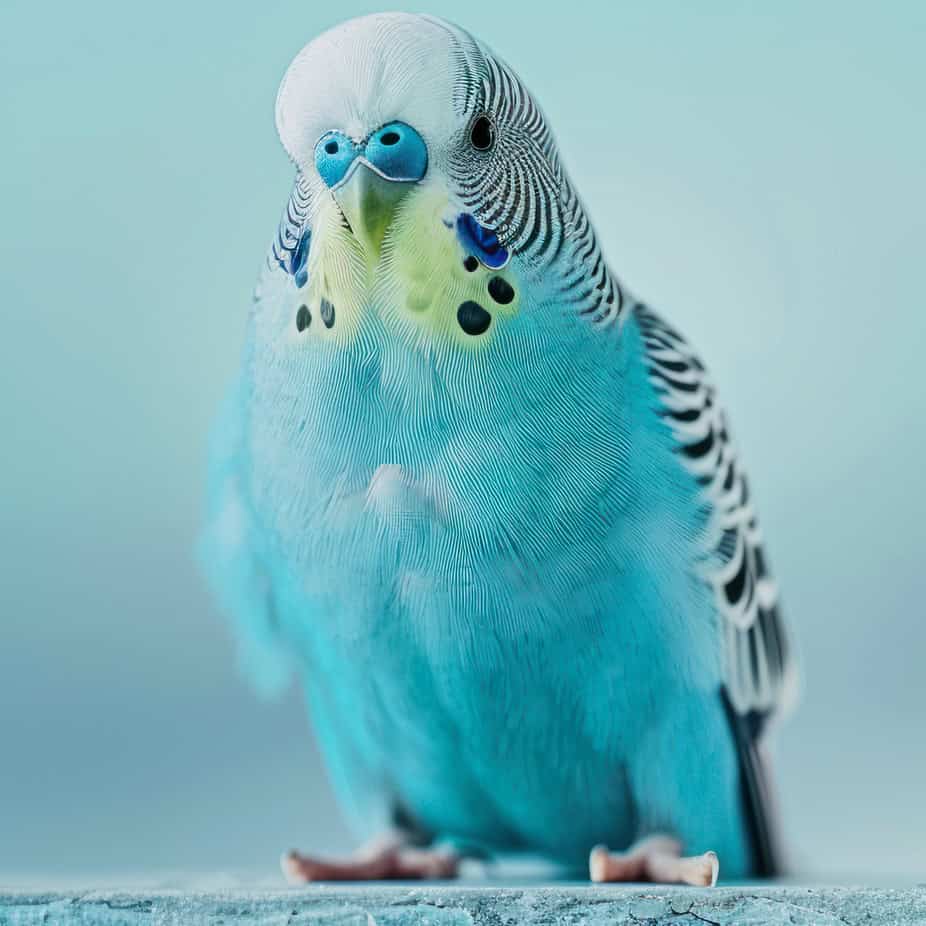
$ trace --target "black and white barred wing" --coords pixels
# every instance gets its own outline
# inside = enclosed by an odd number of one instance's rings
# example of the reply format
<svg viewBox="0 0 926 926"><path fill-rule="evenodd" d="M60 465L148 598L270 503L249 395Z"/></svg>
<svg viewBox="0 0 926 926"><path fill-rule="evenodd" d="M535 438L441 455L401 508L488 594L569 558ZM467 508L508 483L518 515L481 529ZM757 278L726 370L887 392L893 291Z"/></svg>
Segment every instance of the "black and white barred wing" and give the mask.
<svg viewBox="0 0 926 926"><path fill-rule="evenodd" d="M712 586L724 636L726 696L737 715L748 717L757 737L770 716L788 703L795 689L796 673L790 645L780 614L777 587L768 570L758 523L746 480L731 439L727 422L705 368L681 335L648 308L638 305L634 308L650 363L650 376L662 402L662 411L678 443L678 454L702 487L708 525L702 567L705 581Z"/></svg>
<svg viewBox="0 0 926 926"><path fill-rule="evenodd" d="M775 803L762 741L769 720L789 704L796 687L796 668L779 610L777 586L769 574L753 503L731 439L727 422L704 367L682 336L643 305L634 306L649 362L649 374L661 402L661 411L673 433L681 459L702 488L706 528L701 566L703 577L712 589L723 637L725 682L720 693L739 755L743 801L753 849L756 874L769 877L780 875L784 867L777 831Z"/></svg>

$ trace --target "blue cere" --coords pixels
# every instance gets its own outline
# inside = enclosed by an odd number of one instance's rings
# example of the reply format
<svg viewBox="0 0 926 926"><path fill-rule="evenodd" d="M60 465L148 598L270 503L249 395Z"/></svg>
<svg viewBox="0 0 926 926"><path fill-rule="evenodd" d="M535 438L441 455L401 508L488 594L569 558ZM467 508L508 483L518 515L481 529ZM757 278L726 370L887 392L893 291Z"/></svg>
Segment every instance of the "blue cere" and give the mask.
<svg viewBox="0 0 926 926"><path fill-rule="evenodd" d="M356 157L358 152L352 140L343 133L338 131L329 131L322 135L315 147L315 163L319 173L326 185L330 188L335 186L342 181Z"/></svg>
<svg viewBox="0 0 926 926"><path fill-rule="evenodd" d="M344 181L359 155L386 179L397 181L419 181L424 177L428 164L428 153L426 144L418 132L406 123L394 121L381 127L370 136L362 150L345 134L334 129L322 135L315 146L315 164L322 179L329 188L334 188Z"/></svg>
<svg viewBox="0 0 926 926"><path fill-rule="evenodd" d="M395 121L386 124L372 134L368 139L364 153L366 160L387 179L398 181L417 181L422 179L426 173L428 162L428 153L426 144L418 132L410 126L401 122Z"/></svg>
<svg viewBox="0 0 926 926"><path fill-rule="evenodd" d="M457 219L456 228L458 237L465 250L475 255L485 267L492 269L499 269L509 261L509 251L501 245L495 232L482 226L469 214L462 214Z"/></svg>

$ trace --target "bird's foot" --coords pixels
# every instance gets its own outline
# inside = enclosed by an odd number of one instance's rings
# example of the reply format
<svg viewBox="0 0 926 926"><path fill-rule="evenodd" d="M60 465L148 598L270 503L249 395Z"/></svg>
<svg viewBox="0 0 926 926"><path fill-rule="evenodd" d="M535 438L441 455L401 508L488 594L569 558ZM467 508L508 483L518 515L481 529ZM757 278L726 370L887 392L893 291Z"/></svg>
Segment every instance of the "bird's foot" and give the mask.
<svg viewBox="0 0 926 926"><path fill-rule="evenodd" d="M685 857L681 855L681 843L672 837L661 835L653 835L639 841L624 852L613 853L603 846L597 846L591 851L589 861L590 879L595 882L628 882L639 881L671 884L680 883L698 886L715 886L719 872L719 861L715 852L709 851L702 855Z"/></svg>
<svg viewBox="0 0 926 926"><path fill-rule="evenodd" d="M284 874L291 883L300 884L309 882L326 881L411 880L455 878L461 858L452 851L445 848L415 848L390 840L381 840L343 860L330 860L307 856L294 851L284 854L281 863Z"/></svg>

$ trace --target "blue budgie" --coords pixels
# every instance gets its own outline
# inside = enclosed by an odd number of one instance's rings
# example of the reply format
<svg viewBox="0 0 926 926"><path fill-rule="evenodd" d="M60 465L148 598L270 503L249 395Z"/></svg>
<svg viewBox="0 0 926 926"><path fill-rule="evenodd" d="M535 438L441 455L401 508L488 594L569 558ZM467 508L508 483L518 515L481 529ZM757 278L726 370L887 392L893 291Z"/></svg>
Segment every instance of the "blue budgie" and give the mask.
<svg viewBox="0 0 926 926"><path fill-rule="evenodd" d="M293 190L258 284L242 364L214 437L204 559L216 593L239 627L244 655L259 682L271 688L298 674L338 799L367 844L342 860L288 853L283 867L294 880L447 877L465 856L530 852L588 872L593 880L716 883L720 862L727 877L774 873L781 865L764 746L795 682L794 665L743 473L706 370L679 332L631 294L610 269L536 102L510 67L465 30L427 15L378 14L346 22L315 39L292 61L275 104L279 135L297 170Z"/></svg>

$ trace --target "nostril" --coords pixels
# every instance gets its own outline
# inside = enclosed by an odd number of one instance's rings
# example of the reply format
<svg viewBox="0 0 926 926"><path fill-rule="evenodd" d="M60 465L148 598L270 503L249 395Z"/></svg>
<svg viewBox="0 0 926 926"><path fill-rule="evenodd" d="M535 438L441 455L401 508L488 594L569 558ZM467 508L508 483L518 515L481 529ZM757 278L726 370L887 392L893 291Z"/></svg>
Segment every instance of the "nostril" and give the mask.
<svg viewBox="0 0 926 926"><path fill-rule="evenodd" d="M413 127L402 122L392 121L381 126L370 135L363 149L364 157L377 173L388 180L403 181L418 181L426 174L428 156L425 142Z"/></svg>
<svg viewBox="0 0 926 926"><path fill-rule="evenodd" d="M315 165L322 180L331 189L341 182L349 170L357 155L357 151L353 142L341 132L332 130L323 134L316 143L314 154Z"/></svg>

